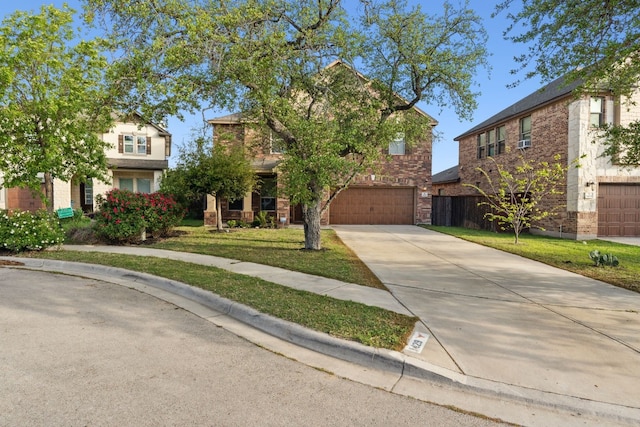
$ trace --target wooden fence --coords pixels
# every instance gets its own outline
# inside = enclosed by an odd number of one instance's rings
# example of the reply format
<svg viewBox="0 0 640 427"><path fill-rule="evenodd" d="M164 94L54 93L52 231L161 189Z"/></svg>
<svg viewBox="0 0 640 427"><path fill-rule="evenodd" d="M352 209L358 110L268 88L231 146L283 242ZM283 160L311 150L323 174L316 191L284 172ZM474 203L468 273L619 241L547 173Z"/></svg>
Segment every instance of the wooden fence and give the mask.
<svg viewBox="0 0 640 427"><path fill-rule="evenodd" d="M474 229L479 229L495 231L497 227L495 223L486 219L484 216L489 209L486 205L477 205L486 199L482 196L432 196L432 224L443 226L457 226Z"/></svg>

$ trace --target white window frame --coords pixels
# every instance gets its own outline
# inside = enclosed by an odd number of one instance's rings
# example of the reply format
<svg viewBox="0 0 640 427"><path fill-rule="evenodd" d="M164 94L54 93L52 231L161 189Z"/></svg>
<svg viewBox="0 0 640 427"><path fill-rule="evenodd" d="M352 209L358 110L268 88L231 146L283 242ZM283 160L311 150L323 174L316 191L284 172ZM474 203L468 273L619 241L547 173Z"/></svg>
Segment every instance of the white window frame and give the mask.
<svg viewBox="0 0 640 427"><path fill-rule="evenodd" d="M405 137L404 133L399 133L394 140L390 142L389 147L389 155L405 155Z"/></svg>
<svg viewBox="0 0 640 427"><path fill-rule="evenodd" d="M84 187L84 204L87 205L93 205L93 180L90 178L85 182Z"/></svg>
<svg viewBox="0 0 640 427"><path fill-rule="evenodd" d="M147 178L136 178L135 183L136 181L136 192L148 194L152 193L153 191L151 179ZM141 183L144 182L148 182L148 192L146 191L142 191L141 188Z"/></svg>
<svg viewBox="0 0 640 427"><path fill-rule="evenodd" d="M519 122L520 134L520 140L526 140L530 142L531 142L532 124L531 115L523 117L522 117ZM528 129L525 129L525 124L527 120L528 118Z"/></svg>
<svg viewBox="0 0 640 427"><path fill-rule="evenodd" d="M123 154L142 155L147 155L147 138L145 135L141 135L125 134L123 137Z"/></svg>
<svg viewBox="0 0 640 427"><path fill-rule="evenodd" d="M605 97L590 97L590 109L589 120L590 126L595 127L600 127L604 125L605 121ZM597 120L597 124L593 123Z"/></svg>
<svg viewBox="0 0 640 427"><path fill-rule="evenodd" d="M135 189L134 184L135 186L135 183L134 178L129 178L123 177L125 178L119 178L118 181L118 188L122 190L129 190L133 192ZM123 181L128 182L130 181L131 183L131 188L123 188Z"/></svg>
<svg viewBox="0 0 640 427"><path fill-rule="evenodd" d="M270 132L270 153L273 154L283 154L286 152L286 148L283 140L272 132Z"/></svg>

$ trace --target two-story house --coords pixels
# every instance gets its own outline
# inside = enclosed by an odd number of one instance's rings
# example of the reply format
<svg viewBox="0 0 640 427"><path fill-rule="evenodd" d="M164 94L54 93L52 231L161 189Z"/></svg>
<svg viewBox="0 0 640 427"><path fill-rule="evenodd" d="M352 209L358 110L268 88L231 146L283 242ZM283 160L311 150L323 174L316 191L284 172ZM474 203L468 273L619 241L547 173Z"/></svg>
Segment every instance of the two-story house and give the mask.
<svg viewBox="0 0 640 427"><path fill-rule="evenodd" d="M477 191L462 184L486 185L478 167L496 176L491 158L502 166L515 165L520 154L533 161L553 161L553 156L559 154L565 165L569 165L562 196L545 200L543 208L562 206L559 215L550 217L538 224L533 224L532 232L574 239L590 239L599 236L640 236L640 167L631 168L618 165L609 156L603 156L604 147L597 127L605 123L624 124L640 119L640 93L636 92L632 100L615 98L608 90L577 98L573 94L576 84L565 84L562 77L522 99L455 138L459 145L459 166L435 175L433 180L434 210L438 209L434 223L445 225L459 225L482 228L482 223L470 202L478 202Z"/></svg>
<svg viewBox="0 0 640 427"><path fill-rule="evenodd" d="M358 176L351 185L334 199L322 219L322 224L406 224L429 223L431 216L431 196L428 191L431 179L432 145L432 128L438 122L416 107L416 112L430 119L432 127L422 140L410 147L400 138L392 143L384 152L385 156L376 172ZM261 182L259 189L234 202L222 201L222 216L224 220L236 219L251 222L259 211L265 211L281 225L303 222L301 208L290 203L279 191L279 176L278 165L283 159L283 149L270 132L261 132L243 121L241 114L232 114L209 120L213 127L214 143L239 143L252 148L252 164ZM205 225L216 225L215 203L209 199L205 213Z"/></svg>
<svg viewBox="0 0 640 427"><path fill-rule="evenodd" d="M127 189L136 192L151 193L159 190L159 184L164 172L168 167L168 158L171 153L171 134L161 126L149 123L144 123L139 115L134 114L128 119L119 121L107 132L102 135L103 140L111 144L111 148L106 151L109 167L108 171L109 183L96 180L89 180L85 183L79 183L74 180L67 182L55 178L53 188L53 209L71 207L88 212L94 211L95 195L102 194L113 188ZM0 209L17 209L34 211L43 208L42 202L28 190L17 188L0 188Z"/></svg>

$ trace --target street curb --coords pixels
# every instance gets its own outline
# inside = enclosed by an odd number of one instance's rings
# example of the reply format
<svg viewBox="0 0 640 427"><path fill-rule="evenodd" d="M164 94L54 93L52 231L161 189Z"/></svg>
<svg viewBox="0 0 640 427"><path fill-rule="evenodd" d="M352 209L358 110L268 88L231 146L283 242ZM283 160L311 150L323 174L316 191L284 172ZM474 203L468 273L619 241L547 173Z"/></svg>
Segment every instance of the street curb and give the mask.
<svg viewBox="0 0 640 427"><path fill-rule="evenodd" d="M396 351L370 347L362 344L333 337L327 334L309 329L294 323L265 314L247 306L219 296L211 292L180 282L148 274L120 268L75 262L30 258L0 257L2 259L20 262L25 266L12 266L10 267L69 274L92 278L125 286L127 281L139 283L181 296L283 340L320 353L360 365L401 375L414 375L418 378L449 382L462 379L459 374L451 372L451 376L446 376L447 370L443 369L441 373L429 372L411 363L408 356Z"/></svg>
<svg viewBox="0 0 640 427"><path fill-rule="evenodd" d="M396 351L370 347L357 343L333 337L263 313L205 290L173 280L120 268L75 262L0 256L0 260L20 262L22 266L11 265L6 267L13 268L60 273L90 278L144 291L131 286L131 282L147 286L180 296L282 340L319 353L371 369L383 371L398 376L398 383L424 380L457 393L471 394L489 404L505 404L506 401L551 413L565 412L575 417L603 418L608 421L622 424L635 425L640 417L640 410L623 406L545 392L468 376L439 367ZM437 400L432 395L426 399L433 402Z"/></svg>

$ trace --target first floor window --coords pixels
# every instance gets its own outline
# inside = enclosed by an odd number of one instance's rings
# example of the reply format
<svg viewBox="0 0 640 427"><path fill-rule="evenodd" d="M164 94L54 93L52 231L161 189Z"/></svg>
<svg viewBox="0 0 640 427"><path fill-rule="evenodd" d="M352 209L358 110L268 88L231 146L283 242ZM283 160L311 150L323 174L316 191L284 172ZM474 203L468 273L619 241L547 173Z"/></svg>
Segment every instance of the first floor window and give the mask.
<svg viewBox="0 0 640 427"><path fill-rule="evenodd" d="M242 211L244 207L244 201L241 197L240 199L228 202L228 210L231 211Z"/></svg>
<svg viewBox="0 0 640 427"><path fill-rule="evenodd" d="M119 189L124 190L134 191L134 185L133 178L119 178Z"/></svg>
<svg viewBox="0 0 640 427"><path fill-rule="evenodd" d="M119 178L118 182L119 182L118 188L122 190L128 190L133 192L146 193L152 193L151 183L151 179L145 178Z"/></svg>
<svg viewBox="0 0 640 427"><path fill-rule="evenodd" d="M265 211L276 211L276 178L264 178L262 184L260 191L260 210Z"/></svg>
<svg viewBox="0 0 640 427"><path fill-rule="evenodd" d="M145 193L147 194L151 193L151 180L149 179L139 178L136 180L137 188L137 192L141 193Z"/></svg>
<svg viewBox="0 0 640 427"><path fill-rule="evenodd" d="M92 179L89 179L85 182L84 187L84 204L87 205L93 205L93 186Z"/></svg>

